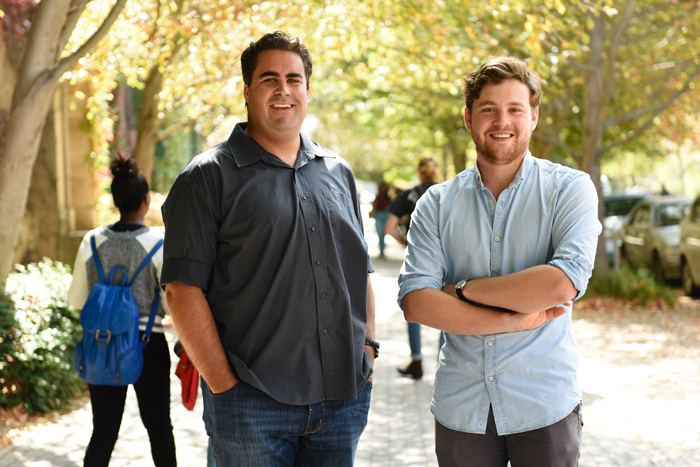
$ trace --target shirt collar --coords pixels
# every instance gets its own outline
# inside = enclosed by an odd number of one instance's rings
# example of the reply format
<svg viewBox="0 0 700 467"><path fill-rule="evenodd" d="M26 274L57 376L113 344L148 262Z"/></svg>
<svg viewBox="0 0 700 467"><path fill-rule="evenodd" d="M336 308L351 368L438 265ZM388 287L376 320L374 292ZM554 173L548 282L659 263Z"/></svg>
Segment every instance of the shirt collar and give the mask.
<svg viewBox="0 0 700 467"><path fill-rule="evenodd" d="M254 139L245 133L247 126L247 122L241 122L236 124L227 142L230 151L238 167L250 165L260 160L266 163L276 165L282 162L278 158L267 151ZM316 157L334 157L334 154L326 150L309 139L302 133L300 133L301 142L299 156L305 157L298 157L297 166L301 165L299 159L302 159L302 164Z"/></svg>
<svg viewBox="0 0 700 467"><path fill-rule="evenodd" d="M532 168L534 161L532 156L529 150L523 160L519 169L511 183L510 182L509 188L513 187L517 187L522 180L529 174ZM475 177L477 182L478 189L484 189L481 174L478 165L478 158L475 163L474 170Z"/></svg>

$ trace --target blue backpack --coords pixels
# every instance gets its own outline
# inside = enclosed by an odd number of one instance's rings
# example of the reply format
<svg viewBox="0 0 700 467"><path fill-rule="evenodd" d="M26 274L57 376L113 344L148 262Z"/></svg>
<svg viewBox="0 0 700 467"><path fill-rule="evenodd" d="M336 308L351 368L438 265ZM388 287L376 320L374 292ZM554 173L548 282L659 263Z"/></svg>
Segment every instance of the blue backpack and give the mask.
<svg viewBox="0 0 700 467"><path fill-rule="evenodd" d="M163 239L159 241L147 255L136 272L127 284L128 271L124 265L115 265L110 272L109 279L105 280L103 269L97 252L94 234L90 239L93 256L100 282L93 285L81 313L80 322L83 329L83 337L76 347L75 367L81 379L90 384L99 385L122 386L134 383L139 378L143 365L143 350L149 340L158 307L160 290L156 290L146 331L142 339L139 338L139 311L131 290L134 281L163 243ZM113 275L119 268L125 272L121 284L112 284Z"/></svg>

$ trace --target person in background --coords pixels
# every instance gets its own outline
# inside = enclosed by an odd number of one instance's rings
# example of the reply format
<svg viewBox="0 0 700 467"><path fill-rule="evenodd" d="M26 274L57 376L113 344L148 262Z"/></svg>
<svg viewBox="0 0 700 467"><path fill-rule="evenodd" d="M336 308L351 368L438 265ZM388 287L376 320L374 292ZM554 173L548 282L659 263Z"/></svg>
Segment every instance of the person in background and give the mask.
<svg viewBox="0 0 700 467"><path fill-rule="evenodd" d="M386 227L387 232L402 245L407 246L407 237L410 226L410 218L420 197L432 186L439 181L440 171L437 161L431 157L422 157L418 165L418 176L421 183L413 188L405 191L398 195L389 207L389 217ZM411 361L406 367L397 369L400 374L414 379L421 379L423 375L422 356L421 329L420 324L408 322L409 345L411 353ZM441 333L440 340L440 348L444 341Z"/></svg>
<svg viewBox="0 0 700 467"><path fill-rule="evenodd" d="M473 466L512 466L577 467L582 438L581 390L578 379L578 351L572 328L572 301L584 295L592 270L600 230L597 193L589 174L534 157L527 148L537 122L542 86L525 61L512 57L494 57L468 75L464 85L464 122L476 145L476 164L449 181L433 187L420 199L413 216L409 244L399 279L399 303L408 322L418 322L445 331L446 342L441 351L431 406L436 422L436 453L440 467Z"/></svg>
<svg viewBox="0 0 700 467"><path fill-rule="evenodd" d="M360 204L354 177L346 161L300 133L310 97L311 55L300 39L275 30L253 43L240 56L248 121L236 125L228 140L194 158L177 178L163 207L165 233L163 279L172 316L181 341L203 379L204 421L218 467L297 465L351 467L366 422L370 403L372 367L379 345L374 339L374 296L368 274L373 271L364 237Z"/></svg>
<svg viewBox="0 0 700 467"><path fill-rule="evenodd" d="M90 239L94 233L98 252L104 270L109 271L117 264L125 265L130 274L134 274L149 251L163 238L163 234L144 226L144 218L149 209L150 199L148 183L140 171L136 161L120 156L111 163L110 170L114 178L111 187L114 203L120 213L120 220L112 225L104 225L88 233L84 238L79 249L73 270L73 278L68 294L68 300L74 308L82 309L94 284L100 282L92 252ZM141 418L148 432L153 460L157 467L171 467L177 465L174 437L170 414L170 380L171 360L162 324L167 308L165 297L162 293L149 342L145 347L143 355L144 363L141 375L133 385L137 397ZM93 416L93 431L84 459L84 467L108 466L118 436L125 405L128 386L113 386L88 384ZM146 330L151 308L159 284L164 250L160 248L147 266L138 276L132 287L132 292L139 310L141 335ZM116 273L115 282L121 279Z"/></svg>
<svg viewBox="0 0 700 467"><path fill-rule="evenodd" d="M373 202L372 212L374 218L379 241L380 258L385 258L385 244L386 224L389 217L389 213L387 209L392 200L389 196L390 185L384 182L383 182L378 185L378 193Z"/></svg>

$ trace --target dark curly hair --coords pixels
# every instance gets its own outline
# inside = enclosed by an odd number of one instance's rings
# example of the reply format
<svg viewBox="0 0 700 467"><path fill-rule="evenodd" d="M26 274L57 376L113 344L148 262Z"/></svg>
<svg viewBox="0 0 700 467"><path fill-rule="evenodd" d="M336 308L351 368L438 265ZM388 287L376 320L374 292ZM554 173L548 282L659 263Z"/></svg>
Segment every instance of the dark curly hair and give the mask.
<svg viewBox="0 0 700 467"><path fill-rule="evenodd" d="M110 163L110 171L113 176L111 188L114 204L119 210L122 215L138 211L149 191L148 183L145 177L141 173L137 162L120 154Z"/></svg>
<svg viewBox="0 0 700 467"><path fill-rule="evenodd" d="M309 86L309 80L312 73L312 60L310 52L304 45L299 37L292 37L286 33L281 31L274 31L264 35L256 42L251 42L249 46L243 53L241 57L241 67L244 84L250 86L255 69L257 65L257 58L260 53L267 50L274 50L289 51L297 53L301 58L303 62L305 71L307 90Z"/></svg>

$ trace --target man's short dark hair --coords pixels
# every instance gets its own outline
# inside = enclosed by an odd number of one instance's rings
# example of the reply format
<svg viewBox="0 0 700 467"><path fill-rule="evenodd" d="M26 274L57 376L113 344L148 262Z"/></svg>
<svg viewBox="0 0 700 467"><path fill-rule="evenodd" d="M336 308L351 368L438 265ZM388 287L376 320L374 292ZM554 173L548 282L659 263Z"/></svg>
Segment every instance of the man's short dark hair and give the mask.
<svg viewBox="0 0 700 467"><path fill-rule="evenodd" d="M312 73L312 61L310 52L304 45L299 37L292 37L286 33L281 31L274 31L264 35L256 42L251 42L249 47L244 51L241 57L241 67L244 84L250 86L255 69L257 65L257 58L260 53L267 50L274 50L289 51L297 53L301 58L303 62L305 71L307 88L309 87L309 80Z"/></svg>
<svg viewBox="0 0 700 467"><path fill-rule="evenodd" d="M500 56L491 59L467 76L464 83L463 92L467 109L471 113L474 100L478 99L481 91L486 84L499 84L504 81L510 79L515 79L524 83L528 88L530 92L530 105L533 109L539 106L542 94L540 81L524 61L515 57Z"/></svg>

